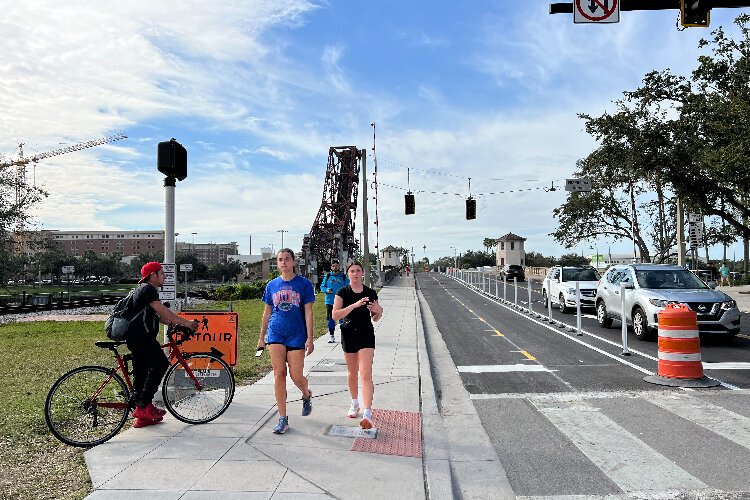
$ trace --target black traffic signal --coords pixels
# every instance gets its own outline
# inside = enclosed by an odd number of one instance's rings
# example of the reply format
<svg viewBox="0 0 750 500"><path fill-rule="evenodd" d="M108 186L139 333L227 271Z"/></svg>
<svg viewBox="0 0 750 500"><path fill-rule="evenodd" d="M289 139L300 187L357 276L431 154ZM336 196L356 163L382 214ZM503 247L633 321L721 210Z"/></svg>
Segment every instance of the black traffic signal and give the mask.
<svg viewBox="0 0 750 500"><path fill-rule="evenodd" d="M157 154L157 167L160 172L169 177L173 177L181 181L185 179L187 175L187 153L185 148L173 138L169 141L162 142L158 143Z"/></svg>
<svg viewBox="0 0 750 500"><path fill-rule="evenodd" d="M476 219L476 200L469 196L466 200L466 220L472 220Z"/></svg>
<svg viewBox="0 0 750 500"><path fill-rule="evenodd" d="M681 25L684 27L708 27L710 23L710 12L712 5L712 0L680 0L681 4Z"/></svg>
<svg viewBox="0 0 750 500"><path fill-rule="evenodd" d="M415 214L415 196L409 191L405 196L405 214L408 215Z"/></svg>

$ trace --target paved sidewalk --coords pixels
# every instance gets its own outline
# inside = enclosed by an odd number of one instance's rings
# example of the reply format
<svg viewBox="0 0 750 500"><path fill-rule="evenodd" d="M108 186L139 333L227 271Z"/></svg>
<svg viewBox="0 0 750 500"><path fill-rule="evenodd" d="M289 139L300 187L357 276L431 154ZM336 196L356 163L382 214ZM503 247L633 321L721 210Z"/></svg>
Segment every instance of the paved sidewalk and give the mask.
<svg viewBox="0 0 750 500"><path fill-rule="evenodd" d="M204 425L186 425L167 415L163 424L141 429L130 429L84 454L94 489L89 499L127 498L190 499L220 497L224 499L334 498L351 499L386 498L513 498L504 473L428 311L421 311L413 277L396 278L379 292L385 315L376 325L376 351L373 372L375 385L374 408L378 434L375 440L330 435L331 426L345 426L357 431L359 421L345 417L350 403L346 380L346 367L339 343L327 344L327 335L317 340L315 352L306 359L305 369L313 395L313 414L302 418L299 391L288 378L290 431L283 435L274 435L271 430L278 420L273 393L272 373L250 386L239 386L229 410L215 421ZM444 402L436 401L432 370L439 370L436 377ZM428 336L429 358L424 338ZM437 359L432 368L428 358Z"/></svg>

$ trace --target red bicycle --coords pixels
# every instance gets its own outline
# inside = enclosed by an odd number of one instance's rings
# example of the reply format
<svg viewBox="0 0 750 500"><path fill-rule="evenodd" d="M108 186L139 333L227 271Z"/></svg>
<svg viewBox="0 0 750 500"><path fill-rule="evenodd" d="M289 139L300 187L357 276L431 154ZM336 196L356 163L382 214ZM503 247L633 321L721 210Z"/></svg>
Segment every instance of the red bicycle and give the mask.
<svg viewBox="0 0 750 500"><path fill-rule="evenodd" d="M61 376L53 385L48 394L44 409L46 422L52 434L61 441L72 446L87 447L98 445L112 438L121 430L134 406L133 390L128 362L133 359L131 354L121 355L117 350L125 341L97 341L95 346L113 351L117 363L111 368L100 366L82 366L74 369ZM217 418L230 406L235 390L235 382L232 370L222 358L223 353L213 347L210 352L182 354L179 346L196 333L186 328L170 326L167 331L168 342L161 347L169 347L168 358L174 361L167 371L162 382L162 395L167 410L176 418L186 423L199 424L208 422Z"/></svg>

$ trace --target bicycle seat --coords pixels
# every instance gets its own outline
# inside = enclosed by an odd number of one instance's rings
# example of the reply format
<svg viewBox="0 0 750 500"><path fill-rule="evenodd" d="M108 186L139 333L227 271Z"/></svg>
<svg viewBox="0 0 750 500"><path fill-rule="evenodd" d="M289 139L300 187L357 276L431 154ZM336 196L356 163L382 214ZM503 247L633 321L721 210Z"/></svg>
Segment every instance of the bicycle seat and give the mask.
<svg viewBox="0 0 750 500"><path fill-rule="evenodd" d="M124 341L98 341L94 343L98 347L107 349L111 349L120 345L126 344L126 342Z"/></svg>

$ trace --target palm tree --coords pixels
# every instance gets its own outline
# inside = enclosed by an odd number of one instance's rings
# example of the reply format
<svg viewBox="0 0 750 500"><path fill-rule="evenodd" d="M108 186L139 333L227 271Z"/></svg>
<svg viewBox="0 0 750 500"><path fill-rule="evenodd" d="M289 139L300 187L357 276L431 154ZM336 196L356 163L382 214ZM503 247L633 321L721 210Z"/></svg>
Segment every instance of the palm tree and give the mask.
<svg viewBox="0 0 750 500"><path fill-rule="evenodd" d="M483 246L486 250L486 253L490 253L490 249L494 247L496 244L496 240L492 238L484 238L483 242Z"/></svg>

